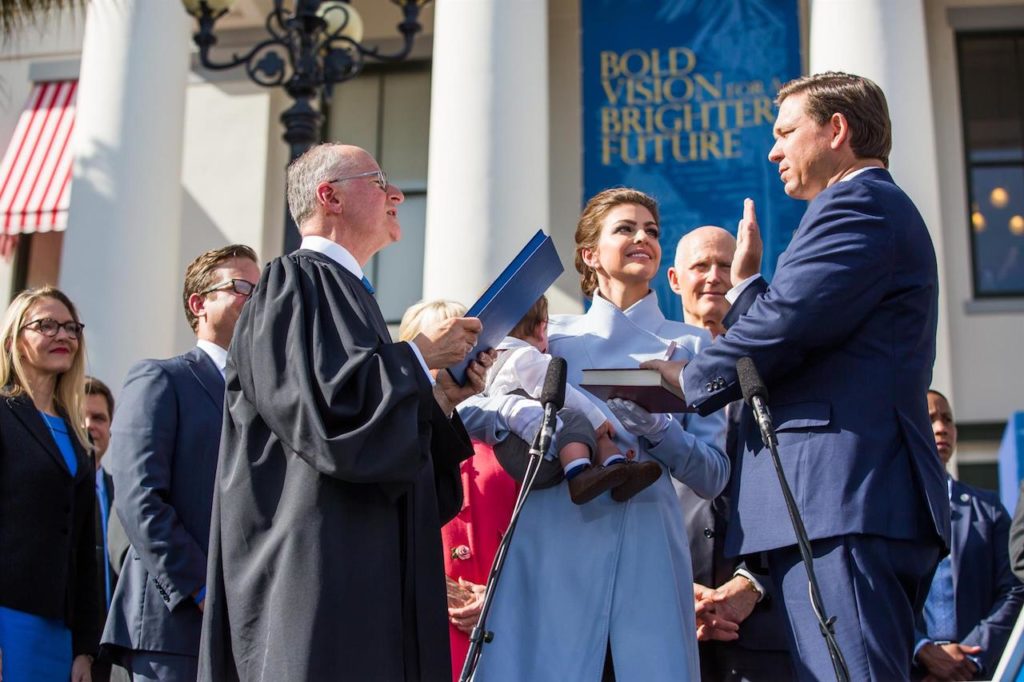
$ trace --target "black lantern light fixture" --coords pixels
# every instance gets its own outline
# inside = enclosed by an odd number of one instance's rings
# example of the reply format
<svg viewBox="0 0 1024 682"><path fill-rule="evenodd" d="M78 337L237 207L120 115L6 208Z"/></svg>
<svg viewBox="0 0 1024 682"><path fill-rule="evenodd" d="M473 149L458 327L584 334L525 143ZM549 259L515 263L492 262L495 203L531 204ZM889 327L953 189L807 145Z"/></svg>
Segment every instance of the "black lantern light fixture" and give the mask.
<svg viewBox="0 0 1024 682"><path fill-rule="evenodd" d="M404 14L397 28L403 39L402 47L393 54L382 54L378 48L362 45L363 23L355 9L345 0L273 0L273 8L264 21L268 36L243 53L236 53L221 62L211 58L211 48L218 42L214 32L214 23L229 10L236 0L182 0L187 12L197 19L198 29L194 36L202 66L211 70L226 70L241 66L255 83L267 87L282 87L294 102L281 116L285 129L283 137L290 147L290 160L294 159L320 140L322 116L312 102L323 90L329 96L334 85L355 77L361 72L366 61L395 62L403 60L410 54L416 34L423 29L419 21L420 10L431 0L391 0ZM298 247L299 237L286 206L284 245L286 253Z"/></svg>

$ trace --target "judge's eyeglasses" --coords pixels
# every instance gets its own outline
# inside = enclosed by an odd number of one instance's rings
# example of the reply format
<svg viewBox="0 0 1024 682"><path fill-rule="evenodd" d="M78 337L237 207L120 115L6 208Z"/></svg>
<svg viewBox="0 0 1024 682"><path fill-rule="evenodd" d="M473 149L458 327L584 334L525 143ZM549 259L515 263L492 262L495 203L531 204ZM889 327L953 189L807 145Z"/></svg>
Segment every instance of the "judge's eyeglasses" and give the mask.
<svg viewBox="0 0 1024 682"><path fill-rule="evenodd" d="M29 322L22 326L22 329L31 329L47 337L54 337L58 334L59 330L63 328L68 337L72 339L78 339L84 328L84 324L74 321L70 321L61 323L51 318L41 318Z"/></svg>
<svg viewBox="0 0 1024 682"><path fill-rule="evenodd" d="M373 182L379 186L381 190L387 192L388 180L386 173L382 170L375 170L354 175L337 178L325 181L330 184L347 180L376 176Z"/></svg>
<svg viewBox="0 0 1024 682"><path fill-rule="evenodd" d="M248 297L252 294L256 285L253 283L243 279L230 279L214 285L199 294L204 295L216 291L231 289L235 293L243 296Z"/></svg>

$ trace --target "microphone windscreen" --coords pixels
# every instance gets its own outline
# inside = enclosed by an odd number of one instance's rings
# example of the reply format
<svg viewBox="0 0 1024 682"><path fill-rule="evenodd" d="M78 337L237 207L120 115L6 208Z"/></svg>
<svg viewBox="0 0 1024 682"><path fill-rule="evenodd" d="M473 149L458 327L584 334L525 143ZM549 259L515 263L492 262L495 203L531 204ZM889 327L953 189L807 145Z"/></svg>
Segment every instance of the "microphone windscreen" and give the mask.
<svg viewBox="0 0 1024 682"><path fill-rule="evenodd" d="M565 359L560 357L553 357L550 363L546 374L540 399L540 402L545 405L549 403L554 404L557 409L561 409L564 405L566 388L567 365Z"/></svg>
<svg viewBox="0 0 1024 682"><path fill-rule="evenodd" d="M768 399L768 393L765 385L752 359L747 355L738 359L736 363L736 368L739 382L744 401L749 405L753 396L760 396L766 403Z"/></svg>

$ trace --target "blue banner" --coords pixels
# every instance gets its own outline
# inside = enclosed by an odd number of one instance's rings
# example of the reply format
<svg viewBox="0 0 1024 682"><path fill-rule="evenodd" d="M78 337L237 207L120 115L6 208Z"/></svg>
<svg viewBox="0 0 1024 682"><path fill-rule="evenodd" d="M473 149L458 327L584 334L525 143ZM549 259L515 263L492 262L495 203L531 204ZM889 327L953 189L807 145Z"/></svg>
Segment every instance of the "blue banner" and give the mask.
<svg viewBox="0 0 1024 682"><path fill-rule="evenodd" d="M674 260L676 243L685 233L703 225L718 225L735 234L745 197L753 197L765 247L763 273L770 278L807 205L786 196L775 165L766 159L773 143L772 130L777 109L773 101L780 85L800 75L798 0L581 0L583 105L583 201L607 187L630 186L651 194L660 202L663 257L655 287L663 310L671 319L682 320L681 302L668 286L666 271Z"/></svg>

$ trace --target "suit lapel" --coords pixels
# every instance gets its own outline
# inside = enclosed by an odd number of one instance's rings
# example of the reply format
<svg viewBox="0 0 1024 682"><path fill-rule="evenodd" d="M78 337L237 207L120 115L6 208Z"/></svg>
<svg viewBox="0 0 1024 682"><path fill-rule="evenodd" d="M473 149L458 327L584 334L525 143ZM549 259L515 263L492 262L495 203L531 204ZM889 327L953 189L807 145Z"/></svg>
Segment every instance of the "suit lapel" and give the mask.
<svg viewBox="0 0 1024 682"><path fill-rule="evenodd" d="M26 429L43 447L55 461L62 470L70 476L70 471L48 427L30 399L26 396L20 396L7 399L16 417L22 422Z"/></svg>
<svg viewBox="0 0 1024 682"><path fill-rule="evenodd" d="M185 359L193 375L204 391L215 405L218 411L222 413L225 389L224 379L210 357L200 348L196 347L184 355Z"/></svg>
<svg viewBox="0 0 1024 682"><path fill-rule="evenodd" d="M848 180L843 180L839 182L860 183L874 181L885 182L889 184L896 185L890 173L886 169L878 167L872 167L863 171L856 176ZM776 265L776 272L780 270L786 263L789 259L790 253L797 251L791 246L798 241L806 227L807 221L807 212L805 212L796 230L793 234L788 245L779 256Z"/></svg>

